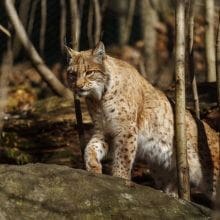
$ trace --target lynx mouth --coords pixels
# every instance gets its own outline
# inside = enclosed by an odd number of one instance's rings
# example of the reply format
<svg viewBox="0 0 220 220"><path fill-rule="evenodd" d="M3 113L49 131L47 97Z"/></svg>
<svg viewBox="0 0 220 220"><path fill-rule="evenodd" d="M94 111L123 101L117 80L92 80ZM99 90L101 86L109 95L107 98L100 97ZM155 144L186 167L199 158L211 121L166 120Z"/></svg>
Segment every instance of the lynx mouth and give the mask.
<svg viewBox="0 0 220 220"><path fill-rule="evenodd" d="M81 89L77 89L76 91L79 96L87 96L89 94L89 90Z"/></svg>

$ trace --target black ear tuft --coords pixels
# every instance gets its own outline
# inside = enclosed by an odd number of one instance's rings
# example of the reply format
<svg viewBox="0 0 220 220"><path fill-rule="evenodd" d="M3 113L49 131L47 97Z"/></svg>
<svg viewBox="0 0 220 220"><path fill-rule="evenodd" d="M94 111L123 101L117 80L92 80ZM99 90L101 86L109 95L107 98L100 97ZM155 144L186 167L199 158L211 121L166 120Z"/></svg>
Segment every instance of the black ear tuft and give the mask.
<svg viewBox="0 0 220 220"><path fill-rule="evenodd" d="M103 58L104 59L106 54L105 53L105 47L103 43L103 42L100 41L96 46L92 53L94 58L96 62L101 64L103 62Z"/></svg>
<svg viewBox="0 0 220 220"><path fill-rule="evenodd" d="M65 45L64 45L66 50L66 54L67 53L69 57L73 57L77 55L78 54L80 53L76 51Z"/></svg>

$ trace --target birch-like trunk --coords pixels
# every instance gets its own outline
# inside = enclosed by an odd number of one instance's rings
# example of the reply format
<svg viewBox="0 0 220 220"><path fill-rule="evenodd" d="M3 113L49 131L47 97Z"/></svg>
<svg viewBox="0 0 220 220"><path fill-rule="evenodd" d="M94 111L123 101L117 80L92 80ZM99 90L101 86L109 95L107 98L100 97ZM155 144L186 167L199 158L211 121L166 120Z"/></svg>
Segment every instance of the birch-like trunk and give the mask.
<svg viewBox="0 0 220 220"><path fill-rule="evenodd" d="M190 196L189 175L187 157L186 141L185 112L185 0L176 0L176 14L175 18L176 36L176 47L175 62L176 84L176 97L175 114L175 134L177 161L177 171L179 187L178 186L179 194L180 198L187 200L190 200Z"/></svg>
<svg viewBox="0 0 220 220"><path fill-rule="evenodd" d="M205 14L206 12L205 18L206 22L205 39L206 58L207 72L207 80L208 82L212 82L216 81L216 66L215 47L215 37L214 26L215 22L214 17L215 8L214 4L214 0L205 0Z"/></svg>
<svg viewBox="0 0 220 220"><path fill-rule="evenodd" d="M80 15L79 13L77 0L70 0L70 6L71 22L71 32L72 46L74 50L79 50L80 32L80 28L81 24L80 19Z"/></svg>

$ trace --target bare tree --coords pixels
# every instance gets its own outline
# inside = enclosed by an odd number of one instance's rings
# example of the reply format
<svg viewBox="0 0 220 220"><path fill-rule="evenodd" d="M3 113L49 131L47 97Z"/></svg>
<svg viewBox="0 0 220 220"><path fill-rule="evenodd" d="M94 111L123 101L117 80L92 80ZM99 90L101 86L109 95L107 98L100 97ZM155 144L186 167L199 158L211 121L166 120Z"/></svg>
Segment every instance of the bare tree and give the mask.
<svg viewBox="0 0 220 220"><path fill-rule="evenodd" d="M28 17L29 10L30 8L31 0L24 0L20 1L19 9L18 10L19 16L24 27L25 28L27 27ZM21 49L21 44L19 40L19 38L16 34L13 41L13 53L14 57L17 57Z"/></svg>
<svg viewBox="0 0 220 220"><path fill-rule="evenodd" d="M91 47L95 46L94 45L93 38L93 15L94 17L93 5L91 1L90 0L89 11L88 15L87 30L87 35L90 48Z"/></svg>
<svg viewBox="0 0 220 220"><path fill-rule="evenodd" d="M36 0L32 2L30 14L29 19L27 30L28 35L30 38L33 29L35 17L35 15L38 3L39 3L39 0Z"/></svg>
<svg viewBox="0 0 220 220"><path fill-rule="evenodd" d="M188 14L186 24L187 22L187 66L187 72L190 76L192 85L193 96L194 100L194 106L197 118L200 118L200 112L199 101L197 85L196 80L196 76L194 70L194 52L193 48L194 34L194 14L195 4L196 0L190 0L188 3Z"/></svg>
<svg viewBox="0 0 220 220"><path fill-rule="evenodd" d="M158 21L158 17L157 12L151 3L155 1L156 0L141 0L140 3L141 23L143 33L141 34L143 35L144 47L145 63L147 76L150 82L154 83L156 79L157 64L156 51L156 43L157 35L155 27L156 27Z"/></svg>
<svg viewBox="0 0 220 220"><path fill-rule="evenodd" d="M19 39L29 56L31 60L41 76L56 93L61 96L68 98L73 98L71 91L63 86L62 84L55 76L51 71L44 63L42 59L39 55L34 47L28 38L23 26L20 20L13 4L12 0L6 0L4 1L5 5L5 8L10 21L14 28Z"/></svg>
<svg viewBox="0 0 220 220"><path fill-rule="evenodd" d="M217 33L216 48L216 62L217 78L217 89L218 105L219 109L220 107L220 10L219 12L219 18L218 29Z"/></svg>
<svg viewBox="0 0 220 220"><path fill-rule="evenodd" d="M94 40L95 46L100 40L101 35L102 21L101 10L100 8L99 1L97 0L93 0L94 10L95 14L94 12L95 18L95 27Z"/></svg>
<svg viewBox="0 0 220 220"><path fill-rule="evenodd" d="M124 45L128 44L128 42L130 38L131 31L133 22L133 18L135 10L136 0L132 0L128 1L121 1L121 4L124 4L120 7L123 7L127 9L127 13L123 12L121 14L119 17L119 43L120 45Z"/></svg>
<svg viewBox="0 0 220 220"><path fill-rule="evenodd" d="M205 11L206 15L205 17L206 21L205 40L206 55L207 73L207 78L208 82L212 82L216 81L216 67L215 48L215 42L214 23L214 11L215 13L214 4L214 0L204 0L205 2Z"/></svg>
<svg viewBox="0 0 220 220"><path fill-rule="evenodd" d="M41 55L42 56L44 57L44 53L45 41L46 28L47 22L47 0L41 0L41 21L40 34L40 38L39 47Z"/></svg>
<svg viewBox="0 0 220 220"><path fill-rule="evenodd" d="M70 5L71 21L71 35L72 39L73 49L78 50L79 48L80 32L80 28L81 24L80 19L80 15L79 13L77 0L70 0Z"/></svg>
<svg viewBox="0 0 220 220"><path fill-rule="evenodd" d="M64 41L66 34L66 13L67 15L66 10L66 1L64 0L60 0L61 12L60 27L60 46L62 54L64 53Z"/></svg>
<svg viewBox="0 0 220 220"><path fill-rule="evenodd" d="M176 14L175 18L176 36L176 48L175 61L176 83L176 94L175 117L175 133L177 161L177 168L179 187L179 197L186 200L190 200L189 172L187 158L186 140L185 125L185 0L176 0Z"/></svg>

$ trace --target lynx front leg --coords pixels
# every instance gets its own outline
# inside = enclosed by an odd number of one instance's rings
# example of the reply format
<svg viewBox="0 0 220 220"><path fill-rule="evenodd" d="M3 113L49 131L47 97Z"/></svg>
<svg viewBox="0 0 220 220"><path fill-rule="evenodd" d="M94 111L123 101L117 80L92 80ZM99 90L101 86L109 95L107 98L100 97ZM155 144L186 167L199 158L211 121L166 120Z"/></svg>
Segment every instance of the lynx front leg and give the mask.
<svg viewBox="0 0 220 220"><path fill-rule="evenodd" d="M104 141L104 137L100 135L94 135L87 145L85 150L85 154L84 157L86 166L86 170L95 173L102 173L102 168L101 161L107 153L108 149L108 144Z"/></svg>
<svg viewBox="0 0 220 220"><path fill-rule="evenodd" d="M114 155L113 168L112 172L114 177L115 176L120 177L124 179L130 180L131 176L131 171L132 167L135 157L137 149L137 134L135 130L135 127L134 129L130 128L131 129L127 132L121 132L115 139L115 148Z"/></svg>

